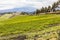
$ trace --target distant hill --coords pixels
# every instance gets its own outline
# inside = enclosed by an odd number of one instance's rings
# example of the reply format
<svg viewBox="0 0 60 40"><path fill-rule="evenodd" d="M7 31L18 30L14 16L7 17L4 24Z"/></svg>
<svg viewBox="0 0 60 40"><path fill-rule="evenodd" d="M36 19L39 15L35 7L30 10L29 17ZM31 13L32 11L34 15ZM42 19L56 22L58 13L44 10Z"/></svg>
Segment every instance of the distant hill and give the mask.
<svg viewBox="0 0 60 40"><path fill-rule="evenodd" d="M9 12L32 12L36 10L36 8L32 7L23 7L19 8L14 8L12 9L0 10L0 13Z"/></svg>

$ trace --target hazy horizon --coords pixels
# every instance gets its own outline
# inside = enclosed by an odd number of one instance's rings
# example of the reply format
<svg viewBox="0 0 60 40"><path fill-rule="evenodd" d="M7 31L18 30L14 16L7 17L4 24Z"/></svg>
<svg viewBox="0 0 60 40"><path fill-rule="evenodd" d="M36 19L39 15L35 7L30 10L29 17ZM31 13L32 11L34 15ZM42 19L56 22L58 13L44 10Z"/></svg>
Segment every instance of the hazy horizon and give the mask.
<svg viewBox="0 0 60 40"><path fill-rule="evenodd" d="M0 10L3 10L16 8L29 7L27 6L32 7L38 9L42 7L45 7L51 5L55 2L59 0L0 0Z"/></svg>

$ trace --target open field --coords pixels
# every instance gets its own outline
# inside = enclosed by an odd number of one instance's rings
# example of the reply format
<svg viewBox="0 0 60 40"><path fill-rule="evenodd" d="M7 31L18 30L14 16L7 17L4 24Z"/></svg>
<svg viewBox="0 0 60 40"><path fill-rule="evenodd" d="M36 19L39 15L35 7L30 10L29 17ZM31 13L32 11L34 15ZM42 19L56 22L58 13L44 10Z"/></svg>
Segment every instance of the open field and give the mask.
<svg viewBox="0 0 60 40"><path fill-rule="evenodd" d="M9 37L7 36L12 35L16 35L19 34L28 35L29 38L31 38L36 35L42 35L42 34L54 31L60 30L60 13L59 15L57 14L48 14L44 15L41 15L37 16L39 15L27 16L22 16L18 15L20 16L15 16L11 18L6 17L3 17L1 20L1 18L0 16L1 21L0 19L0 36L4 37L5 36ZM5 18L9 18L6 20L3 18ZM8 16L10 17L12 15ZM48 37L47 35L46 39ZM13 36L11 36L11 37L12 37ZM44 38L45 38L45 37L44 36Z"/></svg>

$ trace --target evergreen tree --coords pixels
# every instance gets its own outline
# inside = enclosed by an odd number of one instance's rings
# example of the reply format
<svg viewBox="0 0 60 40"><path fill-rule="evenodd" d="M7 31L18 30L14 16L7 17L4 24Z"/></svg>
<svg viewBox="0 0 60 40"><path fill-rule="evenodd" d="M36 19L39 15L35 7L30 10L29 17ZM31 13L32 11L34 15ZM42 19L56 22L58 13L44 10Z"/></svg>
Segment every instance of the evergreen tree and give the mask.
<svg viewBox="0 0 60 40"><path fill-rule="evenodd" d="M43 6L41 9L41 13L45 12L45 8Z"/></svg>
<svg viewBox="0 0 60 40"><path fill-rule="evenodd" d="M52 10L55 11L55 8L58 7L58 6L60 2L60 0L59 0L52 5Z"/></svg>
<svg viewBox="0 0 60 40"><path fill-rule="evenodd" d="M48 11L46 12L50 12L51 10L51 6L48 6Z"/></svg>
<svg viewBox="0 0 60 40"><path fill-rule="evenodd" d="M45 7L45 13L48 12L48 9L49 8Z"/></svg>

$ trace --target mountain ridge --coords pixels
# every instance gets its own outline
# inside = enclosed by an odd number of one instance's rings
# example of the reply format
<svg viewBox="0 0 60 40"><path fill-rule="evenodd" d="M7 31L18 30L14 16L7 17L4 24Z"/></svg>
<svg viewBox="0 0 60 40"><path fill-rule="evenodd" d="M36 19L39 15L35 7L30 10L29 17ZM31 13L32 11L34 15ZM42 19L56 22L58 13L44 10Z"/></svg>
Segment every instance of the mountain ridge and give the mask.
<svg viewBox="0 0 60 40"><path fill-rule="evenodd" d="M37 9L33 7L22 7L20 8L14 8L12 9L0 10L0 13L9 12L33 12Z"/></svg>

